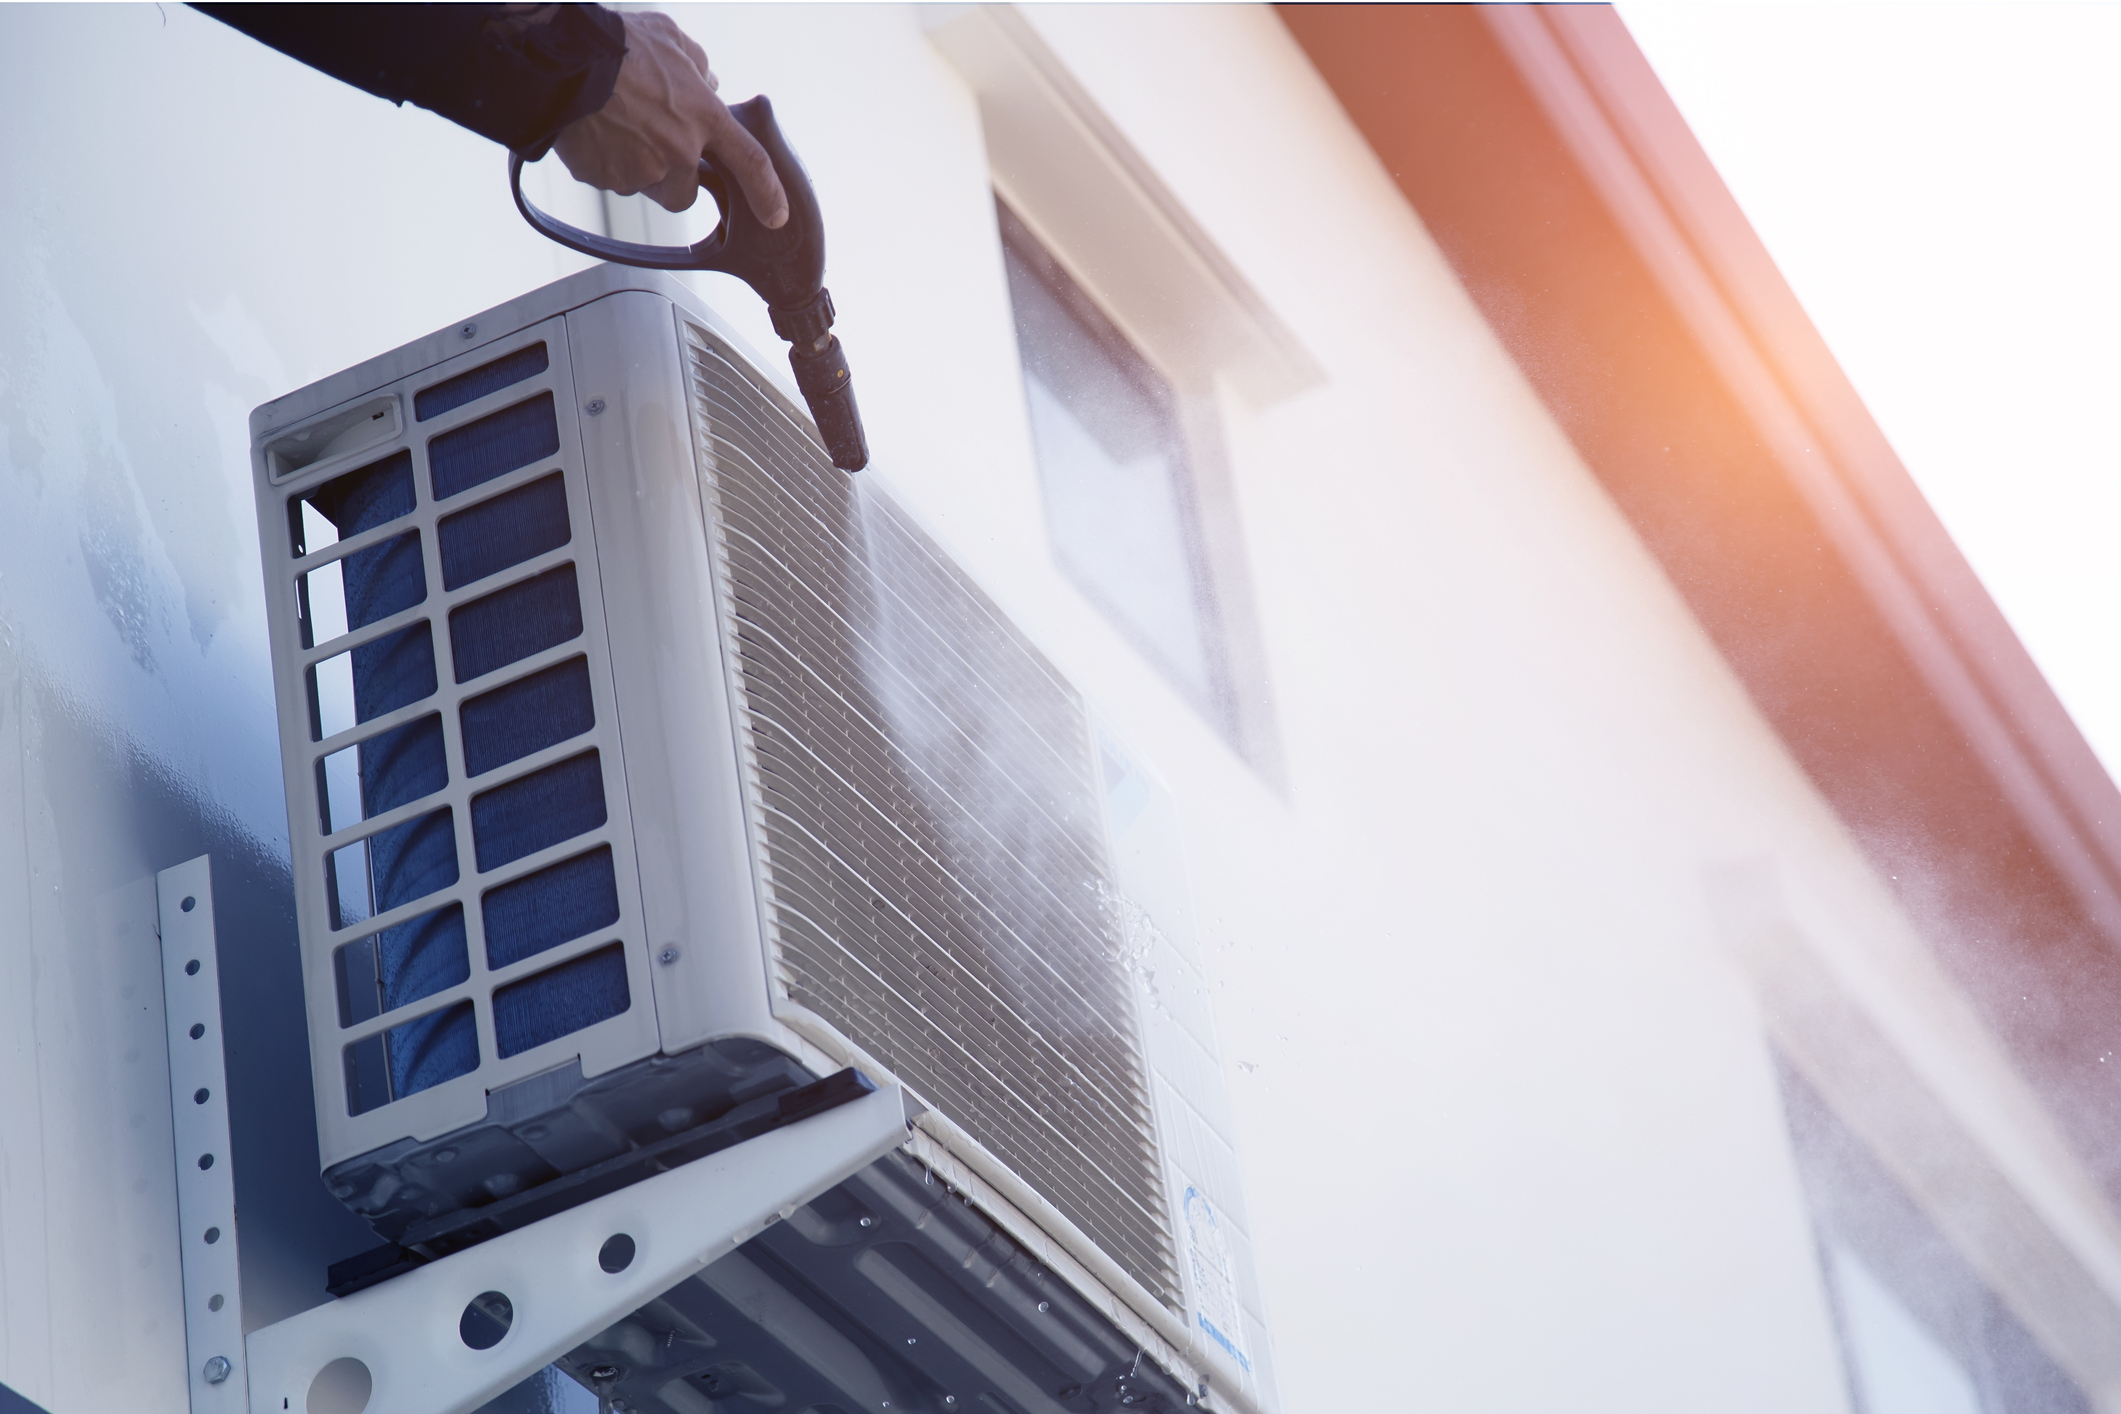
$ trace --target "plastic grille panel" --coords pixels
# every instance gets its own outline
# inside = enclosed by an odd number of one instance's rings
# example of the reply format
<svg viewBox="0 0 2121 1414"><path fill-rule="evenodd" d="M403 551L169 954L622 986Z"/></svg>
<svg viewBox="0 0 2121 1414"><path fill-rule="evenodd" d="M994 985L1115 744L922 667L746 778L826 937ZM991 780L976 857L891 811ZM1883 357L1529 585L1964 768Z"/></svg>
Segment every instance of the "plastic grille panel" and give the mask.
<svg viewBox="0 0 2121 1414"><path fill-rule="evenodd" d="M701 460L736 671L753 825L778 980L791 996L871 1053L1016 1171L1166 1305L1180 1302L1131 983L1117 942L1088 724L1079 697L995 606L873 488L832 468L811 440L695 330L688 349Z"/></svg>
<svg viewBox="0 0 2121 1414"><path fill-rule="evenodd" d="M636 1004L648 981L623 781L616 779L616 725L602 619L582 462L561 323L551 321L363 396L419 402L423 420L376 445L260 485L284 741L295 813L317 821L292 839L325 1165L483 1114L487 1093L574 1058L593 1076L656 1052L654 1015Z"/></svg>

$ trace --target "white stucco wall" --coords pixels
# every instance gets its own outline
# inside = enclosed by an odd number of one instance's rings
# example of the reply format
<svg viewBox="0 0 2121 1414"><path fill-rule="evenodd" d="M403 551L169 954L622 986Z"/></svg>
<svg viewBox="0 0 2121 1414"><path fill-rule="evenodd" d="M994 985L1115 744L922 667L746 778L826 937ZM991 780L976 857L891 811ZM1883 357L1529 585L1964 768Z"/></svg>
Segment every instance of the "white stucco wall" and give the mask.
<svg viewBox="0 0 2121 1414"><path fill-rule="evenodd" d="M1499 346L1332 97L1267 10L1080 7L1035 12L1039 31L1327 372L1323 386L1264 409L1226 396L1231 469L1287 773L1280 791L1239 761L1061 577L1047 556L975 102L908 7L684 8L733 96L770 91L827 204L833 289L883 478L1023 620L1169 783L1183 817L1239 1119L1283 1401L1291 1414L1359 1409L1839 1411L1846 1401L1760 1024L1711 922L1703 871L1733 860L1772 860L1794 917L1821 941L1907 935L1904 920ZM497 150L431 116L337 86L185 9L0 7L0 967L0 1379L61 1414L178 1408L182 1354L159 1035L139 883L194 852L240 857L246 915L224 922L224 973L292 965L292 921L271 908L285 846L243 425L250 406L576 268L512 213ZM358 1229L300 1185L308 1105L298 1080L237 1095L251 1323L320 1297L321 1260L360 1246ZM777 348L749 295L712 281L718 304L764 348ZM300 1014L250 1019L252 1058L282 1055Z"/></svg>

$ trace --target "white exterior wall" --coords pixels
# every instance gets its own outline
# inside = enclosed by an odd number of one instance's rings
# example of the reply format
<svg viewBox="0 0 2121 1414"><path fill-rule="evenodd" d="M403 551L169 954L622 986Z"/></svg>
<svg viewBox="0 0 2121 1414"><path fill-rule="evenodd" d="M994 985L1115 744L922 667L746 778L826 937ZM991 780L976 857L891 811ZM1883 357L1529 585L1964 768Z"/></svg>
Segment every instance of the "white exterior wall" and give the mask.
<svg viewBox="0 0 2121 1414"><path fill-rule="evenodd" d="M875 469L1028 627L1167 783L1184 819L1284 1404L1291 1414L1358 1409L1840 1411L1847 1398L1756 1004L1718 933L1710 879L1733 861L1770 865L1795 928L1887 997L1930 986L1909 1027L1957 1008L1897 908L1536 398L1302 54L1265 9L1080 7L1034 12L1035 27L1322 368L1322 385L1264 408L1223 392L1231 474L1287 779L1277 787L1240 762L1057 572L1046 548L976 102L912 8L682 8L734 97L766 90L821 189L832 239L830 278L876 456ZM391 110L179 7L0 8L0 928L0 1379L61 1414L180 1408L183 1353L151 923L151 872L208 848L262 900L285 891L285 835L245 448L249 407L578 267L519 223L498 150L420 110ZM321 1297L321 1262L362 1245L353 1222L303 1190L306 1138L268 1135L278 1104L307 1132L301 1077L238 1100L248 1317L253 1326ZM223 935L223 974L293 965L292 921L263 905ZM701 286L760 349L779 350L750 294L715 276ZM250 1020L254 1056L300 1053L300 1012ZM2000 1125L2024 1106L2000 1081Z"/></svg>

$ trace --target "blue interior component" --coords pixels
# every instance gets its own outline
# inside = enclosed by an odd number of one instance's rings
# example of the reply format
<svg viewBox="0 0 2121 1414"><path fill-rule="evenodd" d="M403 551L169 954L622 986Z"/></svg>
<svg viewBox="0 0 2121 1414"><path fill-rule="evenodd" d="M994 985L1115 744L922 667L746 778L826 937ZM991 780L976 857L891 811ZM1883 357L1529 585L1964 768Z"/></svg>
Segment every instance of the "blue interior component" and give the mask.
<svg viewBox="0 0 2121 1414"><path fill-rule="evenodd" d="M496 970L618 922L620 911L612 853L608 846L553 865L488 891L481 900L488 968Z"/></svg>
<svg viewBox="0 0 2121 1414"><path fill-rule="evenodd" d="M539 342L420 391L415 396L416 421L424 421L476 400L496 391L545 371L549 362L545 344Z"/></svg>
<svg viewBox="0 0 2121 1414"><path fill-rule="evenodd" d="M392 1085L392 1098L402 1098L471 1072L478 1064L475 1020L472 1005L465 1001L391 1028L385 1035Z"/></svg>
<svg viewBox="0 0 2121 1414"><path fill-rule="evenodd" d="M441 501L558 452L559 436L552 394L548 392L435 436L428 443L431 484L435 501Z"/></svg>
<svg viewBox="0 0 2121 1414"><path fill-rule="evenodd" d="M375 940L371 935L333 950L334 973L339 1009L339 1025L343 1028L370 1020L382 1013L380 983L375 954Z"/></svg>
<svg viewBox="0 0 2121 1414"><path fill-rule="evenodd" d="M391 1007L403 1007L468 981L469 972L465 925L461 905L453 904L379 934L378 961L385 999Z"/></svg>
<svg viewBox="0 0 2121 1414"><path fill-rule="evenodd" d="M376 914L387 912L455 884L459 876L452 811L444 808L377 832L367 839L369 866ZM403 1003L386 995L386 1000L393 1006ZM392 971L385 963L386 977Z"/></svg>
<svg viewBox="0 0 2121 1414"><path fill-rule="evenodd" d="M421 622L351 649L356 722L366 722L432 695L437 689L436 667L429 624ZM364 781L364 791L371 788Z"/></svg>
<svg viewBox="0 0 2121 1414"><path fill-rule="evenodd" d="M445 787L448 776L441 716L430 715L371 737L357 747L362 789L363 819L381 815Z"/></svg>
<svg viewBox="0 0 2121 1414"><path fill-rule="evenodd" d="M477 866L483 873L603 825L607 817L599 753L591 751L537 770L472 798L472 826Z"/></svg>
<svg viewBox="0 0 2121 1414"><path fill-rule="evenodd" d="M419 928L428 946L404 950L391 981L397 994L395 1006L409 1005L467 980L470 972L463 945L464 931L461 904L453 903L389 932L403 934ZM341 1027L356 1025L380 1015L385 1008L383 971L377 936L371 935L334 950Z"/></svg>
<svg viewBox="0 0 2121 1414"><path fill-rule="evenodd" d="M468 980L468 952L462 906L453 906L383 931L361 950L377 994L364 1002L356 997L362 979L348 977L342 1003L395 1009ZM424 1088L476 1067L477 1049L469 1007L458 1007L393 1028L385 1043L390 1092L378 1095L374 1076L359 1084L360 1072L374 1069L373 1056L348 1054L349 1101L354 1112ZM456 883L459 873L452 813L444 809L380 832L367 841L369 878L376 912L393 909ZM363 817L373 817L443 789L449 777L440 716L432 715L376 735L357 748ZM412 513L415 501L411 454L402 450L372 465L341 475L289 504L295 553L305 553L302 502L333 524L341 540ZM438 684L431 628L420 622L350 651L356 721L367 721L433 695ZM427 592L418 534L412 532L346 556L341 569L349 629L355 629L421 603Z"/></svg>
<svg viewBox="0 0 2121 1414"><path fill-rule="evenodd" d="M582 634L583 617L574 567L570 562L453 609L448 617L455 681L463 683Z"/></svg>
<svg viewBox="0 0 2121 1414"><path fill-rule="evenodd" d="M438 529L444 587L453 590L568 543L571 535L563 478L557 472L441 519Z"/></svg>
<svg viewBox="0 0 2121 1414"><path fill-rule="evenodd" d="M377 462L340 475L288 501L292 552L297 558L309 553L303 522L302 507L306 503L337 528L338 539L345 539L413 512L415 499L411 453L402 449Z"/></svg>
<svg viewBox="0 0 2121 1414"><path fill-rule="evenodd" d="M460 710L466 773L474 777L590 730L595 721L587 659L578 657L515 680L464 702Z"/></svg>
<svg viewBox="0 0 2121 1414"><path fill-rule="evenodd" d="M386 929L376 935L376 959L385 1011L404 1006L468 979L468 953L462 909L454 906ZM453 885L460 876L452 812L445 809L378 833L369 840L369 863L378 914ZM387 1048L393 1095L407 1095L473 1069L478 1061L475 1032L469 1010L442 1012L392 1029Z"/></svg>
<svg viewBox="0 0 2121 1414"><path fill-rule="evenodd" d="M496 1049L501 1058L511 1056L623 1013L630 1005L623 948L616 942L496 991L493 1001Z"/></svg>
<svg viewBox="0 0 2121 1414"><path fill-rule="evenodd" d="M350 632L417 605L427 597L418 532L411 532L349 554L342 562L346 599L347 628Z"/></svg>
<svg viewBox="0 0 2121 1414"><path fill-rule="evenodd" d="M593 751L489 791L472 802L472 821L481 867L490 869L601 825L607 817L599 759ZM595 721L586 659L577 658L473 698L461 707L467 774L482 774L591 729ZM600 850L496 891L484 904L495 965L527 957L617 921L616 880L608 850ZM583 621L576 570L567 564L459 607L450 615L452 667L461 682L582 634ZM445 587L456 589L570 542L571 530L562 475L556 472L442 519L436 531ZM468 940L462 906L453 905L377 933L352 961L340 958L346 1005L394 1011L469 980ZM472 1009L461 1004L401 1025L347 1055L349 1101L355 1113L475 1070L480 1055ZM622 956L613 947L513 986L506 1005L508 1055L619 1013L628 1005ZM553 398L545 394L431 439L428 451L436 498L451 496L558 451ZM367 859L374 910L384 912L453 885L460 874L452 814L445 809L372 836ZM363 817L394 809L446 787L449 771L441 719L433 715L378 735L358 747ZM296 553L303 553L303 501L334 525L342 539L412 513L415 501L411 455L403 451L329 482L290 505ZM355 721L367 721L431 696L438 688L432 628L423 622L351 650ZM428 589L416 531L347 556L342 569L349 630L423 603ZM540 344L424 391L415 399L419 417L431 417L543 370L548 356ZM371 972L373 993L364 1003L352 994L369 984L351 974Z"/></svg>

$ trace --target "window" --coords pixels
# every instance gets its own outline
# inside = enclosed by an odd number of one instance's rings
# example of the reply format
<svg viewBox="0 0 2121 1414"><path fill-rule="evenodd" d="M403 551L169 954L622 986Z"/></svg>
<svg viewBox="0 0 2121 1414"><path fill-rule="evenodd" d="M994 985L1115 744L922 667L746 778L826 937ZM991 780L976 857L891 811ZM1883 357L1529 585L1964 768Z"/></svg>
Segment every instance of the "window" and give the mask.
<svg viewBox="0 0 2121 1414"><path fill-rule="evenodd" d="M1031 428L1052 545L1061 569L1221 732L1233 731L1228 674L1202 542L1193 471L1178 397L1170 383L1106 317L1012 211L997 201L1009 283L1022 361Z"/></svg>
<svg viewBox="0 0 2121 1414"><path fill-rule="evenodd" d="M1852 1408L1858 1414L2089 1414L2091 1404L1926 1212L1793 1065L1776 1058L1800 1181L1812 1213L1830 1307L1842 1348Z"/></svg>

